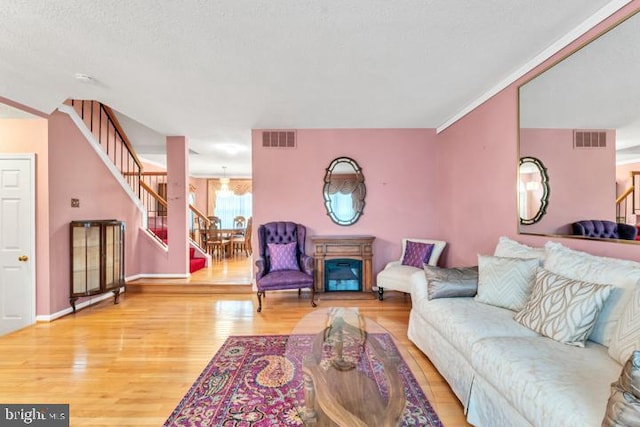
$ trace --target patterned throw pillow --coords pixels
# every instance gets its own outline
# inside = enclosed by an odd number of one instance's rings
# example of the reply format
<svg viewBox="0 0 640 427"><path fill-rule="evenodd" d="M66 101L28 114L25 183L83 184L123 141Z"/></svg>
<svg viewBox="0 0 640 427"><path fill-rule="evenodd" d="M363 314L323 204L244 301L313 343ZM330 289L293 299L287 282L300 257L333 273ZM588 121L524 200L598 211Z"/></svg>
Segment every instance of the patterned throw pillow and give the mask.
<svg viewBox="0 0 640 427"><path fill-rule="evenodd" d="M640 349L640 284L634 293L632 299L628 301L623 311L611 340L608 352L610 356L621 364L624 364L626 360L630 357L634 350Z"/></svg>
<svg viewBox="0 0 640 427"><path fill-rule="evenodd" d="M535 284L530 299L524 308L514 316L514 320L542 335L563 343L583 347L595 324L598 315L613 287L611 286L572 280L539 268L537 271Z"/></svg>
<svg viewBox="0 0 640 427"><path fill-rule="evenodd" d="M602 426L607 427L634 426L640 425L640 351L634 351L624 365L619 380L611 385L611 392Z"/></svg>
<svg viewBox="0 0 640 427"><path fill-rule="evenodd" d="M511 239L505 236L501 236L495 249L494 256L500 257L523 258L535 258L539 260L541 264L543 263L546 255L545 247L531 247Z"/></svg>
<svg viewBox="0 0 640 427"><path fill-rule="evenodd" d="M427 282L428 298L429 300L441 298L462 297L472 297L476 295L478 284L478 267L442 268L434 266L425 265L424 269Z"/></svg>
<svg viewBox="0 0 640 427"><path fill-rule="evenodd" d="M422 269L425 263L428 263L430 257L433 250L434 245L420 242L415 242L408 240L406 244L404 256L401 264L404 265L416 267Z"/></svg>
<svg viewBox="0 0 640 427"><path fill-rule="evenodd" d="M299 270L296 255L297 243L295 242L284 244L267 243L270 259L270 271L295 270Z"/></svg>
<svg viewBox="0 0 640 427"><path fill-rule="evenodd" d="M601 311L589 339L608 347L627 302L632 299L633 293L640 279L640 263L632 261L598 256L568 248L557 242L549 242L544 245L547 254L544 264L544 269L571 279L593 283L611 285L615 287L612 291Z"/></svg>
<svg viewBox="0 0 640 427"><path fill-rule="evenodd" d="M539 263L538 259L529 259L509 258L479 255L478 260L479 277L477 294L475 298L478 302L505 308L516 311L521 309L529 299L535 278L535 273Z"/></svg>

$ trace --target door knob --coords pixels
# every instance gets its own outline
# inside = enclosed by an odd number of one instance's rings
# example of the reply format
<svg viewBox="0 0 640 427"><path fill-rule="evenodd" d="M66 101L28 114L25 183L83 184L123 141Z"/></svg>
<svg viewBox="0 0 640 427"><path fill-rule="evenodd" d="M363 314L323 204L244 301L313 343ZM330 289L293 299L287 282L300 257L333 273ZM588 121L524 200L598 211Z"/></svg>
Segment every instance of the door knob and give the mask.
<svg viewBox="0 0 640 427"><path fill-rule="evenodd" d="M23 262L25 262L29 260L28 256L24 255L18 257L18 261Z"/></svg>

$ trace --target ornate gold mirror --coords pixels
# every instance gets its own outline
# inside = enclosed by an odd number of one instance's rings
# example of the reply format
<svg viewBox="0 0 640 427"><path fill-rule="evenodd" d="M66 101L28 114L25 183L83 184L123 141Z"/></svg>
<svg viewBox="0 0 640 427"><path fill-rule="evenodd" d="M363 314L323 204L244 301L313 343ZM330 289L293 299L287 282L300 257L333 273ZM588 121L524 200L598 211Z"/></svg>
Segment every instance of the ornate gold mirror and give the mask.
<svg viewBox="0 0 640 427"><path fill-rule="evenodd" d="M335 224L346 226L351 225L358 221L363 212L365 202L366 188L364 182L364 176L360 167L353 159L346 157L339 157L332 161L326 171L324 182L323 193L327 214Z"/></svg>
<svg viewBox="0 0 640 427"><path fill-rule="evenodd" d="M519 163L519 182L518 186L519 192L519 209L520 223L526 225L533 224L541 220L546 212L549 199L549 189L548 176L545 168L541 161L533 157L522 157Z"/></svg>

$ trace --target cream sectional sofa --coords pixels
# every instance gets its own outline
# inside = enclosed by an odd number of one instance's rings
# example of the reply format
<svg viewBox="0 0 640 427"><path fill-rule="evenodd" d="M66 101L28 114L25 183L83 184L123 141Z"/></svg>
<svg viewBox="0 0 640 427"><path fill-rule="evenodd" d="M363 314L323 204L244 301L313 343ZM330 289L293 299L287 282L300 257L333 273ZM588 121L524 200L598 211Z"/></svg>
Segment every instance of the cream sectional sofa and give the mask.
<svg viewBox="0 0 640 427"><path fill-rule="evenodd" d="M640 319L635 319L633 303L640 306L640 297L635 292L640 283L640 263L594 256L550 242L543 248L532 248L502 237L494 255L500 257L537 258L542 268L571 279L613 285L584 347L569 345L541 335L514 320L515 311L481 302L475 297L428 299L428 283L414 282L411 289L412 305L407 335L429 358L448 383L463 405L470 423L479 426L600 426L606 410L611 385L620 374L624 360L640 342L637 330L629 336L619 329L620 318L627 316L626 322L636 322L640 327Z"/></svg>

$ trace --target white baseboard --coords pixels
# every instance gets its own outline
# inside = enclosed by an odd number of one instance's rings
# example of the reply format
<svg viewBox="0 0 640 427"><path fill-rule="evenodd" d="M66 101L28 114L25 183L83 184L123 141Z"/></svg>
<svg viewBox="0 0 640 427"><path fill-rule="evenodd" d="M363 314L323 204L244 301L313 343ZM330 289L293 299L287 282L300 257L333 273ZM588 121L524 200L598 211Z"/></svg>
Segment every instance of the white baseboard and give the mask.
<svg viewBox="0 0 640 427"><path fill-rule="evenodd" d="M36 315L36 322L50 322L73 312L72 306L65 309L49 315ZM108 291L106 293L92 297L76 305L76 310L78 310L112 297L114 296L112 292ZM121 286L120 291L121 294L125 292L125 288Z"/></svg>
<svg viewBox="0 0 640 427"><path fill-rule="evenodd" d="M139 279L152 278L176 279L188 278L190 277L190 273L185 274L139 274L126 277L125 280L127 282Z"/></svg>

